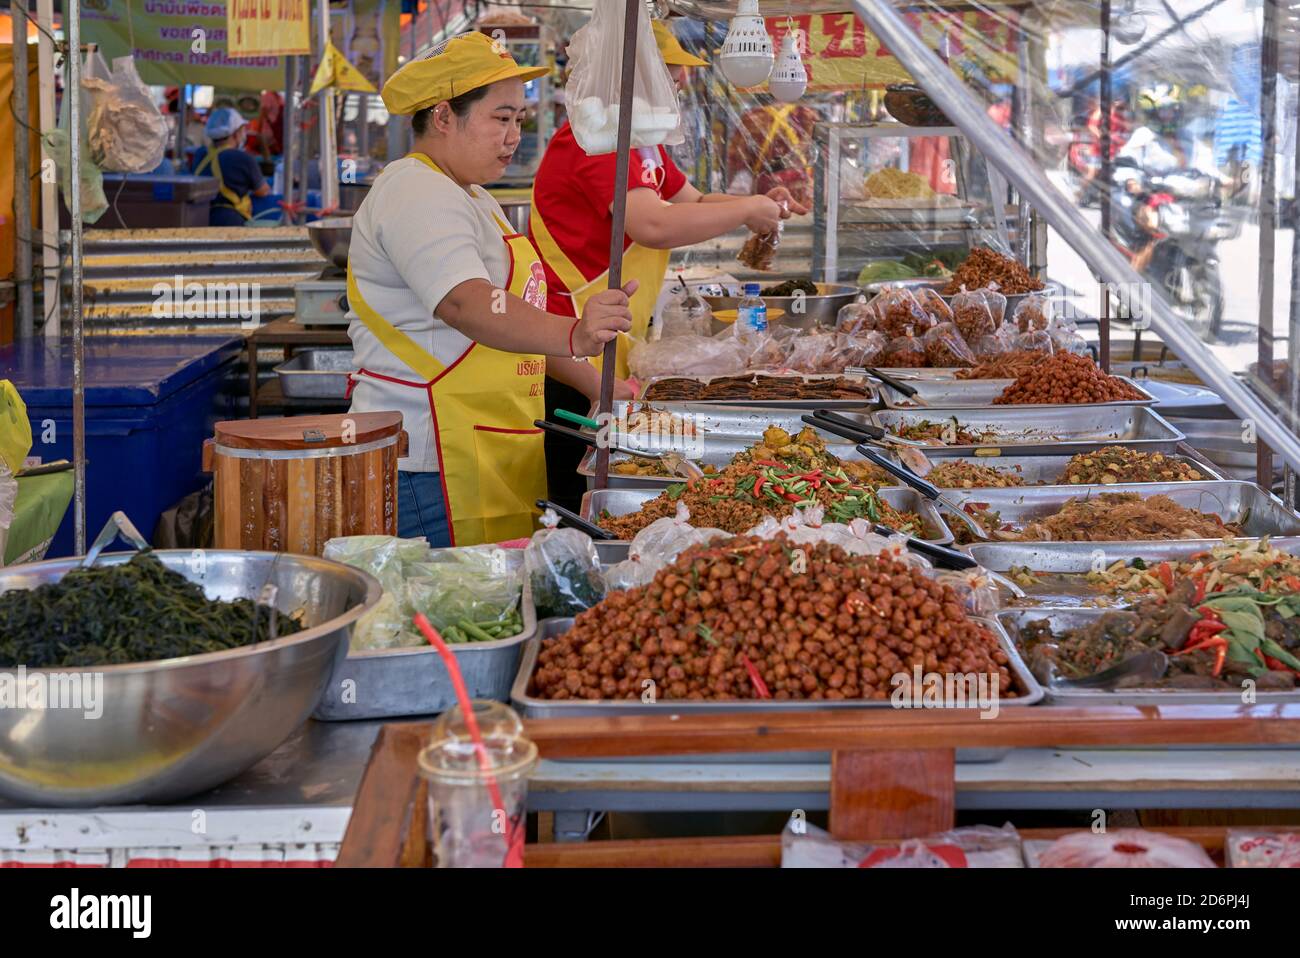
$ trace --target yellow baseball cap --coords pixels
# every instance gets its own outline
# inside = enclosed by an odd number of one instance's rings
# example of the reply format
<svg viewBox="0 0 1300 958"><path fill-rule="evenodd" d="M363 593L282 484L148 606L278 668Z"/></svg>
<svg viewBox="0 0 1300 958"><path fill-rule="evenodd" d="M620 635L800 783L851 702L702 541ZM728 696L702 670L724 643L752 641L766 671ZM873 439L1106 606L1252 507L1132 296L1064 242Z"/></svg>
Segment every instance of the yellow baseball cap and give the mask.
<svg viewBox="0 0 1300 958"><path fill-rule="evenodd" d="M666 22L661 20L653 20L652 25L656 43L665 63L670 66L678 66L695 67L708 65L708 61L689 53L683 48L673 32L668 26Z"/></svg>
<svg viewBox="0 0 1300 958"><path fill-rule="evenodd" d="M409 62L392 75L384 85L380 95L390 114L408 115L470 91L505 79L516 78L527 81L549 73L549 67L521 67L503 46L481 32L471 32L452 38L440 47L436 46L425 56Z"/></svg>

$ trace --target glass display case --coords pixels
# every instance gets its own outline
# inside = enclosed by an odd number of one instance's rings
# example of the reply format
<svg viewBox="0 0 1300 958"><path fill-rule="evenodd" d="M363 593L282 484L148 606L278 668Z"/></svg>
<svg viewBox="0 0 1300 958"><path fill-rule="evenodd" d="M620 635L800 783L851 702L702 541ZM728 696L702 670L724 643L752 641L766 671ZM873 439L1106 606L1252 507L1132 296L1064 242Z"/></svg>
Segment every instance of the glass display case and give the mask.
<svg viewBox="0 0 1300 958"><path fill-rule="evenodd" d="M983 242L1012 250L1014 208L1008 213L1004 202L1001 222L996 214L993 196L1006 196L1006 186L979 153L970 149L958 128L948 126L916 127L886 121L873 124L823 123L816 126L817 159L814 178L813 275L825 282L855 281L866 263L913 253L925 255L951 250L963 251Z"/></svg>

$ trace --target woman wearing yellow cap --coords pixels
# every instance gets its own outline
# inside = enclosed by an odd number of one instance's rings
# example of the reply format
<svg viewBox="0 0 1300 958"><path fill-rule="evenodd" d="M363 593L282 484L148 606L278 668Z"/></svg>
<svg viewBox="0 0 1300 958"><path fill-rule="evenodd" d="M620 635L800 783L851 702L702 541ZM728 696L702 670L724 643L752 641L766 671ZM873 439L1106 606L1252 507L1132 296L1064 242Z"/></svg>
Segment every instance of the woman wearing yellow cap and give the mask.
<svg viewBox="0 0 1300 958"><path fill-rule="evenodd" d="M672 249L712 239L743 226L759 234L773 231L781 218L807 211L782 187L763 195L703 194L692 186L662 147L633 149L629 165L625 247L622 276L639 282L631 301L633 335L643 339L664 279ZM607 285L617 155L588 156L576 142L568 122L559 128L548 145L535 178L528 234L541 254L553 312L577 317L587 302ZM580 443L550 434L545 438L551 498L571 508L584 489L576 470L584 450ZM652 23L657 46L679 89L685 82L688 68L708 65L706 61L685 51L665 22L657 20ZM556 377L547 381L547 411L581 405L584 397ZM626 336L619 341L619 376L626 376Z"/></svg>
<svg viewBox="0 0 1300 958"><path fill-rule="evenodd" d="M410 439L409 456L399 461L399 531L402 536L425 536L436 546L496 542L529 534L533 526L534 501L546 493L542 436L532 423L544 415L543 380L548 371L569 383L595 389L596 372L577 358L594 355L619 332L631 328L628 300L636 283L589 298L579 318L548 313L544 269L529 239L512 231L500 207L481 187L501 176L518 144L525 109L524 82L546 73L545 68L520 67L502 47L480 32L456 37L397 71L381 93L390 114L412 115L413 151L384 169L354 217L348 267L349 330L360 371L354 378L351 411L400 410Z"/></svg>

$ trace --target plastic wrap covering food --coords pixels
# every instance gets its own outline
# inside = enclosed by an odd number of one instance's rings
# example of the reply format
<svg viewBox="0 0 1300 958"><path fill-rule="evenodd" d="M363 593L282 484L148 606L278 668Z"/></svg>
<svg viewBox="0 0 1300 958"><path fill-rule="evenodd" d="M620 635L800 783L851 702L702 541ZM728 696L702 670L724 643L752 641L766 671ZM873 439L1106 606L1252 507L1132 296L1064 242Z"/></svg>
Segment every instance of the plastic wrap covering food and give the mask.
<svg viewBox="0 0 1300 958"><path fill-rule="evenodd" d="M951 307L937 291L929 287L921 286L913 292L919 304L939 323L950 322L954 321L954 315Z"/></svg>
<svg viewBox="0 0 1300 958"><path fill-rule="evenodd" d="M764 272L771 271L781 242L782 227L778 223L778 228L768 233L760 234L751 234L737 255L737 261L749 269Z"/></svg>
<svg viewBox="0 0 1300 958"><path fill-rule="evenodd" d="M993 361L1015 349L1015 336L1014 331L1011 327L1004 325L993 334L979 336L970 344L973 352L979 362L983 363Z"/></svg>
<svg viewBox="0 0 1300 958"><path fill-rule="evenodd" d="M1001 314L995 315L987 290L963 290L952 297L951 305L954 316L954 322L961 334L968 342L983 336L995 333L1001 324ZM1001 305L1005 309L1005 297Z"/></svg>
<svg viewBox="0 0 1300 958"><path fill-rule="evenodd" d="M877 330L878 316L875 306L869 302L854 302L841 307L837 315L836 330L843 333L852 334L858 334Z"/></svg>
<svg viewBox="0 0 1300 958"><path fill-rule="evenodd" d="M838 364L839 337L835 333L827 332L800 336L794 341L785 361L786 367L793 371L810 374L842 372L844 367Z"/></svg>
<svg viewBox="0 0 1300 958"><path fill-rule="evenodd" d="M976 356L964 339L954 323L942 323L925 332L922 341L928 366L937 368L956 367L973 367L977 362Z"/></svg>
<svg viewBox="0 0 1300 958"><path fill-rule="evenodd" d="M871 301L878 317L877 329L888 336L900 336L909 328L919 335L934 325L935 321L917 300L909 289L898 287L891 287L883 290Z"/></svg>
<svg viewBox="0 0 1300 958"><path fill-rule="evenodd" d="M327 541L322 553L323 558L345 563L373 575L384 589L384 594L376 605L358 620L352 631L350 647L353 651L421 645L425 641L411 623L411 617L414 613L409 601L407 580L414 565L431 560L435 552L425 539L406 539L390 536L369 535L335 538Z"/></svg>
<svg viewBox="0 0 1300 958"><path fill-rule="evenodd" d="M624 25L623 11L616 3L594 4L590 21L575 32L567 48L571 71L564 91L570 121L577 143L590 155L613 153L617 145ZM636 59L631 127L631 145L635 148L682 142L679 108L675 86L656 44L648 17L638 19L635 43Z"/></svg>
<svg viewBox="0 0 1300 958"><path fill-rule="evenodd" d="M909 551L906 546L907 537L900 535L882 536L875 532L870 523L860 519L851 520L848 524L824 521L824 509L819 505L806 508L796 508L792 514L780 518L768 516L745 534L769 538L784 532L793 543L814 544L824 542L839 546L852 555L885 555L924 569L930 569L930 563L923 557Z"/></svg>
<svg viewBox="0 0 1300 958"><path fill-rule="evenodd" d="M543 514L541 521L544 527L535 533L526 547L524 561L538 618L573 616L597 603L605 596L605 585L594 543L586 534L575 529L557 528L558 518L549 508Z"/></svg>
<svg viewBox="0 0 1300 958"><path fill-rule="evenodd" d="M719 376L739 374L745 372L752 347L734 337L729 329L712 336L687 335L653 341L633 340L628 355L629 369L634 376L643 380L658 376Z"/></svg>
<svg viewBox="0 0 1300 958"><path fill-rule="evenodd" d="M704 544L719 536L725 537L729 534L719 529L693 527L689 522L690 514L684 503L678 503L675 515L656 520L636 535L629 545L628 559L614 565L605 570L605 582L609 591L625 590L649 583L660 569L672 563L683 550L696 545Z"/></svg>
<svg viewBox="0 0 1300 958"><path fill-rule="evenodd" d="M1046 331L1051 324L1055 312L1052 300L1043 294L1032 294L1024 297L1017 305L1012 316L1012 320L1018 330L1023 333L1033 330Z"/></svg>
<svg viewBox="0 0 1300 958"><path fill-rule="evenodd" d="M1010 824L997 828L986 825L967 827L896 843L879 843L840 841L798 816L787 823L782 835L782 868L1020 868L1024 866L1020 835Z"/></svg>
<svg viewBox="0 0 1300 958"><path fill-rule="evenodd" d="M939 581L952 587L968 613L975 616L989 617L1001 609L1001 593L996 584L983 569L970 570L941 570L936 572L934 577Z"/></svg>
<svg viewBox="0 0 1300 958"><path fill-rule="evenodd" d="M1300 833L1290 832L1270 832L1258 829L1233 830L1228 831L1226 843L1226 855L1229 868L1300 868Z"/></svg>
<svg viewBox="0 0 1300 958"><path fill-rule="evenodd" d="M888 343L884 336L875 330L856 335L840 334L838 339L837 356L840 371L851 367L873 367L881 365Z"/></svg>
<svg viewBox="0 0 1300 958"><path fill-rule="evenodd" d="M909 327L903 334L892 339L887 346L882 360L883 366L888 368L903 367L921 368L927 366L927 360L924 346L921 340L917 338Z"/></svg>
<svg viewBox="0 0 1300 958"><path fill-rule="evenodd" d="M1039 352L1050 356L1056 349L1051 335L1044 330L1032 329L1028 331L1016 334L1012 346L1013 350ZM1004 327L1005 330L1012 327Z"/></svg>
<svg viewBox="0 0 1300 958"><path fill-rule="evenodd" d="M89 58L82 82L83 89L88 92L92 105L86 121L90 159L104 171L141 174L149 173L158 167L164 157L169 137L168 125L148 88L141 79L131 56L114 58L111 71L105 71L102 58L96 55Z"/></svg>
<svg viewBox="0 0 1300 958"><path fill-rule="evenodd" d="M804 337L798 328L776 326L767 331L742 340L738 339L745 355L745 368L753 370L768 370L779 369L788 365L791 352Z"/></svg>
<svg viewBox="0 0 1300 958"><path fill-rule="evenodd" d="M711 336L711 327L712 312L708 304L687 287L674 291L669 301L662 306L656 326L659 340L689 336Z"/></svg>
<svg viewBox="0 0 1300 958"><path fill-rule="evenodd" d="M508 637L522 631L521 603L524 557L522 550L485 546L437 550L432 561L410 563L407 584L408 601L411 608L424 614L445 639L454 642L487 641Z"/></svg>
<svg viewBox="0 0 1300 958"><path fill-rule="evenodd" d="M1184 838L1138 829L1115 829L1101 833L1081 831L1064 836L1043 849L1037 856L1037 867L1048 868L1215 868L1215 864L1201 846Z"/></svg>

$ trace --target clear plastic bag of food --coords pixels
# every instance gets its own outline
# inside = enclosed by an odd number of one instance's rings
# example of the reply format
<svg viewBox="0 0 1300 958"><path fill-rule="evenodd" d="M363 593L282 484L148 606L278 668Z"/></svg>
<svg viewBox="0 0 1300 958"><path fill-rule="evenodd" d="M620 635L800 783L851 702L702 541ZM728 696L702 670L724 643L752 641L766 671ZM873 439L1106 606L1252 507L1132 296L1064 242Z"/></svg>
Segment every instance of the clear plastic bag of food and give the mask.
<svg viewBox="0 0 1300 958"><path fill-rule="evenodd" d="M762 234L751 234L736 257L738 262L750 269L763 272L771 272L780 244L783 224L779 223L777 229L771 232Z"/></svg>
<svg viewBox="0 0 1300 958"><path fill-rule="evenodd" d="M1214 862L1200 845L1183 838L1145 830L1120 828L1100 833L1089 831L1074 832L1054 841L1037 854L1037 867L1046 868L1215 868Z"/></svg>
<svg viewBox="0 0 1300 958"><path fill-rule="evenodd" d="M425 538L404 539L399 537L376 535L335 537L327 541L322 553L323 558L341 562L367 572L374 576L387 591L400 591L408 574L407 566L411 563L431 560L434 551Z"/></svg>
<svg viewBox="0 0 1300 958"><path fill-rule="evenodd" d="M712 335L712 312L707 303L687 286L673 291L672 298L661 308L656 327L658 331L658 339L671 339L686 336L699 336L708 337Z"/></svg>
<svg viewBox="0 0 1300 958"><path fill-rule="evenodd" d="M935 289L928 287L922 286L915 288L914 293L918 302L938 323L953 322L954 315L951 307Z"/></svg>
<svg viewBox="0 0 1300 958"><path fill-rule="evenodd" d="M923 343L913 333L911 329L907 329L902 335L897 336L890 341L885 351L883 359L883 366L887 368L903 367L922 368L927 365L926 353Z"/></svg>
<svg viewBox="0 0 1300 958"><path fill-rule="evenodd" d="M1019 868L1024 867L1020 836L1010 823L998 828L984 825L960 828L941 833L895 843L880 843L840 841L798 815L787 823L782 835L782 868Z"/></svg>
<svg viewBox="0 0 1300 958"><path fill-rule="evenodd" d="M567 48L570 71L565 90L569 121L579 146L589 155L607 154L616 151L620 103L625 16L621 7L613 3L596 3L589 21L574 33ZM673 81L656 45L648 14L643 13L637 21L635 43L635 70L630 144L633 148L682 143L679 101Z"/></svg>
<svg viewBox="0 0 1300 958"><path fill-rule="evenodd" d="M843 366L836 366L839 343L835 334L830 332L805 334L794 340L785 363L788 368L795 371L811 374L838 372L843 371Z"/></svg>
<svg viewBox="0 0 1300 958"><path fill-rule="evenodd" d="M411 609L423 613L449 642L491 641L518 634L523 627L520 605L523 580L524 553L519 550L476 546L472 547L437 550L434 561L412 563L407 584L408 603Z"/></svg>
<svg viewBox="0 0 1300 958"><path fill-rule="evenodd" d="M957 367L968 368L977 364L976 356L964 339L954 323L941 323L923 334L922 341L928 366L934 368L944 368Z"/></svg>
<svg viewBox="0 0 1300 958"><path fill-rule="evenodd" d="M871 301L878 317L877 329L888 336L901 336L909 327L919 335L935 324L933 318L920 304L910 290L902 287L886 287Z"/></svg>
<svg viewBox="0 0 1300 958"><path fill-rule="evenodd" d="M1062 331L1051 335L1054 353L1069 353L1084 356L1091 356L1088 344L1079 333L1071 331Z"/></svg>
<svg viewBox="0 0 1300 958"><path fill-rule="evenodd" d="M995 333L979 337L970 345L978 361L982 363L993 361L1014 350L1014 338L1012 327L1004 325Z"/></svg>
<svg viewBox="0 0 1300 958"><path fill-rule="evenodd" d="M1051 299L1039 292L1025 296L1018 304L1013 313L1012 320L1019 332L1024 333L1032 330L1046 331L1051 324L1054 316L1054 307Z"/></svg>
<svg viewBox="0 0 1300 958"><path fill-rule="evenodd" d="M660 376L714 376L735 375L745 372L750 349L733 335L729 329L714 336L681 336L649 342L634 339L628 353L629 369L636 378L644 380Z"/></svg>
<svg viewBox="0 0 1300 958"><path fill-rule="evenodd" d="M421 646L427 642L415 627L412 621L413 612L407 606L405 588L393 591L385 591L376 604L359 618L353 627L349 644L350 651L360 651Z"/></svg>
<svg viewBox="0 0 1300 958"><path fill-rule="evenodd" d="M879 331L872 330L854 335L839 333L836 350L835 359L838 371L852 367L875 367L881 365L888 345L886 338Z"/></svg>
<svg viewBox="0 0 1300 958"><path fill-rule="evenodd" d="M572 616L598 603L605 596L605 585L594 543L586 534L574 529L556 528L558 517L549 509L544 512L541 520L544 527L533 535L524 552L524 561L538 618Z"/></svg>
<svg viewBox="0 0 1300 958"><path fill-rule="evenodd" d="M995 328L1001 328L1006 317L1007 297L997 289L996 285L991 285L982 291L987 305L994 320Z"/></svg>
<svg viewBox="0 0 1300 958"><path fill-rule="evenodd" d="M983 336L995 333L1000 325L1000 319L996 319L989 301L986 290L963 290L953 296L951 304L955 323L963 338L969 343ZM1005 297L1003 297L1003 308L1005 308Z"/></svg>
<svg viewBox="0 0 1300 958"><path fill-rule="evenodd" d="M964 608L971 616L989 617L1001 609L1001 594L997 585L983 569L959 570L937 570L933 576L936 580L951 587L959 598Z"/></svg>
<svg viewBox="0 0 1300 958"><path fill-rule="evenodd" d="M1228 866L1234 868L1300 868L1300 832L1270 832L1260 829L1233 829L1228 832L1225 844Z"/></svg>
<svg viewBox="0 0 1300 958"><path fill-rule="evenodd" d="M859 301L842 306L837 315L836 331L852 335L860 335L868 331L876 331L878 320L878 315L875 307L872 302Z"/></svg>
<svg viewBox="0 0 1300 958"><path fill-rule="evenodd" d="M1025 332L1017 333L1013 342L1013 349L1018 350L1040 352L1050 356L1054 351L1054 345L1051 335L1044 330L1038 329L1032 329ZM1013 328L1008 325L1007 329Z"/></svg>
<svg viewBox="0 0 1300 958"><path fill-rule="evenodd" d="M766 332L745 339L737 340L746 354L745 367L750 370L775 370L785 368L789 363L790 353L799 339L801 331L797 328L776 326L771 328Z"/></svg>
<svg viewBox="0 0 1300 958"><path fill-rule="evenodd" d="M649 583L660 569L672 563L681 552L690 547L705 544L718 537L724 537L729 534L716 528L697 528L689 523L690 513L685 503L678 502L674 516L659 518L639 532L629 544L628 559L612 566L605 573L606 586L611 591L622 591Z"/></svg>

